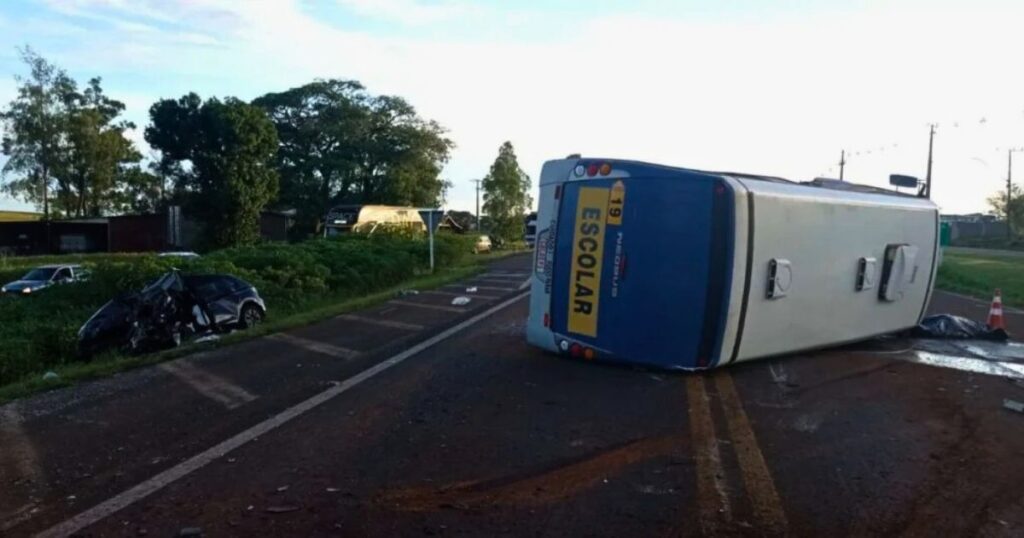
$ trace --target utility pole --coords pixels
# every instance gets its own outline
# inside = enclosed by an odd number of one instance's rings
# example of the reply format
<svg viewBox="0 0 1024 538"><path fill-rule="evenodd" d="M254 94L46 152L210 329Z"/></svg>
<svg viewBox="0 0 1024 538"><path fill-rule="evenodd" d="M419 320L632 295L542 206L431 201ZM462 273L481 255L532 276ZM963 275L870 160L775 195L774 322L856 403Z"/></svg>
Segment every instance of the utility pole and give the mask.
<svg viewBox="0 0 1024 538"><path fill-rule="evenodd" d="M936 124L930 124L929 144L927 168L925 183L922 193L918 194L930 199L931 193L932 174L933 158L933 143L935 132Z"/></svg>
<svg viewBox="0 0 1024 538"><path fill-rule="evenodd" d="M841 158L839 164L840 168L839 175L839 180L842 181L844 180L844 168L846 163L845 158L845 149L841 151Z"/></svg>
<svg viewBox="0 0 1024 538"><path fill-rule="evenodd" d="M1015 151L1019 151L1023 148L1010 148L1008 151L1008 162L1007 185L1007 192L1006 205L1005 209L1008 235L1009 239L1013 237L1011 213L1012 209L1012 156Z"/></svg>
<svg viewBox="0 0 1024 538"><path fill-rule="evenodd" d="M480 187L482 180L478 179L473 179L475 180L470 180L476 184L476 230L479 232L481 228L480 221Z"/></svg>

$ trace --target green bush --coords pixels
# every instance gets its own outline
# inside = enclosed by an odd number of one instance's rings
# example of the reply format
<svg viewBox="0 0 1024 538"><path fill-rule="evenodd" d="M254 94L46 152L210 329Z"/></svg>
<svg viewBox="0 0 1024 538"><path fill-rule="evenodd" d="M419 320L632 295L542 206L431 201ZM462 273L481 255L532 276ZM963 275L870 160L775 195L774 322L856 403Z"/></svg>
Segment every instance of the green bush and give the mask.
<svg viewBox="0 0 1024 538"><path fill-rule="evenodd" d="M174 267L188 273L223 273L232 274L252 283L267 302L271 316L285 316L316 305L378 291L428 271L429 250L426 236L405 237L388 234L359 235L355 234L327 239L317 239L295 244L273 243L220 250L196 259L161 257L150 255L102 255L67 257L39 257L26 259L8 258L0 268L0 282L16 280L32 266L47 263L82 263L92 270L92 278L87 282L52 287L30 296L0 295L0 384L10 383L26 375L41 372L74 359L77 342L77 330L98 308L117 295L139 289L148 281ZM435 264L439 269L464 264L472 249L474 237L439 234L435 238Z"/></svg>

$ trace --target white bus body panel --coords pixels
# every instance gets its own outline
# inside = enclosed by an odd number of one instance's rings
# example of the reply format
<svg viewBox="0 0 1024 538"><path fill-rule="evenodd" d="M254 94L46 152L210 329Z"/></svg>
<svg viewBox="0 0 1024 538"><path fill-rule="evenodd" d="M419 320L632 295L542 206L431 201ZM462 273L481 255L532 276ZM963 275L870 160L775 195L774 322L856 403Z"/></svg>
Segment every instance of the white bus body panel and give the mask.
<svg viewBox="0 0 1024 538"><path fill-rule="evenodd" d="M736 362L848 342L910 328L919 323L929 300L937 264L938 240L938 208L928 199L840 190L748 179L732 178L746 189L748 199L737 195L737 214L746 217L753 206L753 233L751 267L750 288ZM903 244L918 248L900 299L890 301L879 298L879 287L887 246ZM767 298L770 260L787 260L792 279L784 297ZM875 286L857 291L856 282L861 258L877 260L868 276ZM736 269L743 267L740 235L741 218L737 218ZM742 309L741 295L731 295L729 321ZM734 271L734 291L742 278Z"/></svg>

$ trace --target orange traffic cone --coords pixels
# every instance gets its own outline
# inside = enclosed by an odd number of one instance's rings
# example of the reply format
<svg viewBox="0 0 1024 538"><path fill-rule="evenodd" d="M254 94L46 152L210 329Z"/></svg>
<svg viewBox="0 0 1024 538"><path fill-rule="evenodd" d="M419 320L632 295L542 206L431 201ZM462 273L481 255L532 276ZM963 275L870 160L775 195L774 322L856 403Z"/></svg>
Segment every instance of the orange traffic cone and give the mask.
<svg viewBox="0 0 1024 538"><path fill-rule="evenodd" d="M994 296L988 317L987 324L991 329L1005 329L1002 304L1001 299L1001 289L995 289Z"/></svg>

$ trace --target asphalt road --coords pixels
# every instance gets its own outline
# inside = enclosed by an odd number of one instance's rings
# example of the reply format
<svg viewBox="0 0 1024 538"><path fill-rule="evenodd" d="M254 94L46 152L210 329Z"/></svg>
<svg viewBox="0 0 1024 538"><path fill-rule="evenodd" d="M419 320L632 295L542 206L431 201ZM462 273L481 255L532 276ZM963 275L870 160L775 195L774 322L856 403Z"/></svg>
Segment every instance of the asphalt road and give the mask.
<svg viewBox="0 0 1024 538"><path fill-rule="evenodd" d="M895 338L747 364L702 375L670 374L580 362L551 356L527 346L522 338L527 304L518 288L527 275L528 259L520 257L496 262L485 275L434 292L402 297L364 312L0 407L0 535L174 536L199 532L207 536L515 536L872 535L1015 536L1023 527L1024 415L1003 409L1003 399L1024 400L1024 347L1015 345L924 343ZM937 294L933 307L979 309L954 295ZM479 288L468 306L450 304L469 284ZM1011 327L1022 326L1020 314L1009 314Z"/></svg>

